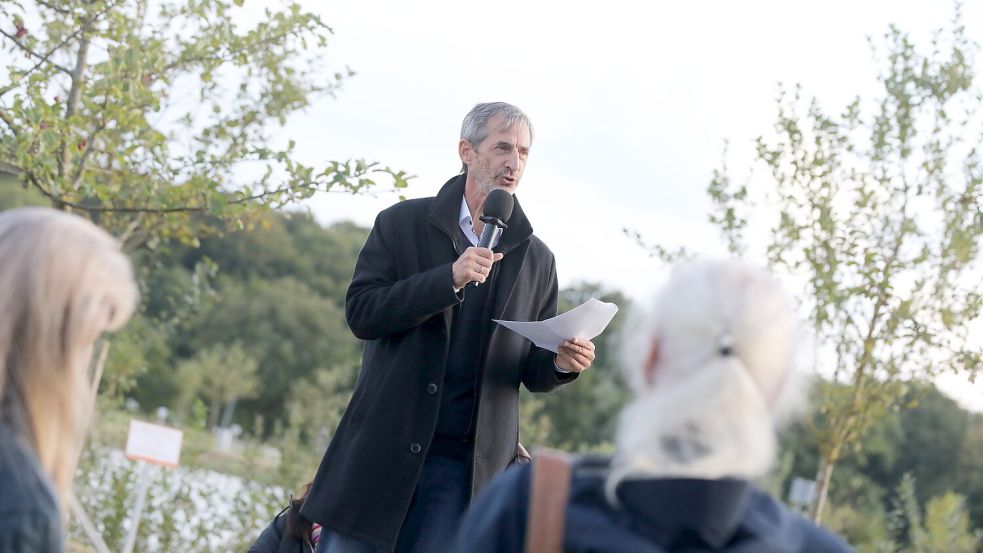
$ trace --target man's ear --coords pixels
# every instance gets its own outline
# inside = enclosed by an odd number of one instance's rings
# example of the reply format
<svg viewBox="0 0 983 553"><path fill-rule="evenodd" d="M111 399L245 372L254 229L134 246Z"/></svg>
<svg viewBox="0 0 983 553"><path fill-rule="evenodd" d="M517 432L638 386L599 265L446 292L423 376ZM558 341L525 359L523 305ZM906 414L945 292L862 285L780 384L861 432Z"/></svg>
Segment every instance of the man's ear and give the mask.
<svg viewBox="0 0 983 553"><path fill-rule="evenodd" d="M643 377L646 385L651 387L653 383L657 365L659 360L660 346L660 341L658 337L653 337L651 341L649 351L645 359L643 366Z"/></svg>
<svg viewBox="0 0 983 553"><path fill-rule="evenodd" d="M465 139L461 139L459 142L459 156L462 162L466 165L470 166L474 152L471 143Z"/></svg>

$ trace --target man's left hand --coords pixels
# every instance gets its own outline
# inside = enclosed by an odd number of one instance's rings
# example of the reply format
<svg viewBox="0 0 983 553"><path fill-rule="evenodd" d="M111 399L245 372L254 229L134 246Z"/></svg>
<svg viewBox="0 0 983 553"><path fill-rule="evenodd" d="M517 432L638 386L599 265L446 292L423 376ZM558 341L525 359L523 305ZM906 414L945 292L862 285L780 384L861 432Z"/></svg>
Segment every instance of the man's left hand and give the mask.
<svg viewBox="0 0 983 553"><path fill-rule="evenodd" d="M582 372L590 367L595 358L595 345L589 340L579 338L575 338L570 340L565 340L560 346L556 355L555 363L558 368L569 372L578 373Z"/></svg>

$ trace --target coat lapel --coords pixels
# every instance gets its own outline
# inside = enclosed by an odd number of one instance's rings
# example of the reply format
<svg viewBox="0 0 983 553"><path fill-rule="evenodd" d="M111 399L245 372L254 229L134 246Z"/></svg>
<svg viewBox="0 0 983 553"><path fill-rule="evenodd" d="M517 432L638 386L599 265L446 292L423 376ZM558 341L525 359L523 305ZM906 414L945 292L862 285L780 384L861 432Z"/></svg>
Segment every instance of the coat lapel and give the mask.
<svg viewBox="0 0 983 553"><path fill-rule="evenodd" d="M464 249L457 219L460 209L460 204L464 191L465 175L454 176L444 184L434 199L428 217L429 224L427 228L428 244L429 267L434 267L448 263L453 263ZM447 337L450 336L453 314L453 307L449 307L443 310L443 318Z"/></svg>
<svg viewBox="0 0 983 553"><path fill-rule="evenodd" d="M501 319L510 301L515 288L528 251L533 230L516 197L512 214L507 227L495 251L504 253L504 257L498 264L500 270L496 282L496 291L492 314L494 319Z"/></svg>
<svg viewBox="0 0 983 553"><path fill-rule="evenodd" d="M502 319L514 291L529 247L528 240L511 249L499 263L499 273L496 280L496 290L492 312L492 319Z"/></svg>
<svg viewBox="0 0 983 553"><path fill-rule="evenodd" d="M452 263L469 244L464 243L459 228L458 216L466 182L466 173L453 177L444 184L434 199L428 218L430 225L428 229L430 266ZM516 198L512 215L495 251L505 253L504 258L496 266L498 273L495 279L495 290L492 311L492 318L501 319L512 296L530 244L529 240L533 230ZM444 309L444 321L449 332L452 321L453 308ZM495 324L492 330L492 338L499 325ZM448 239L453 244L453 248L448 247Z"/></svg>

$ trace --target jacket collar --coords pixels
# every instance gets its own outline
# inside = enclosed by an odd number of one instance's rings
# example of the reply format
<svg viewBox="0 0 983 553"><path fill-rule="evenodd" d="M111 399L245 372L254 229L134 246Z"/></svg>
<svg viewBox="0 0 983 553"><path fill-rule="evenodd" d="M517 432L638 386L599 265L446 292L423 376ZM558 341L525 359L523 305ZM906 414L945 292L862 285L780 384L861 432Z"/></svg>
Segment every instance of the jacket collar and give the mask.
<svg viewBox="0 0 983 553"><path fill-rule="evenodd" d="M467 173L463 173L448 180L442 187L434 199L427 219L440 229L452 239L460 234L458 217L460 212L460 205L464 192ZM514 208L511 217L495 251L505 253L529 239L533 233L533 228L525 215L517 198L515 198Z"/></svg>
<svg viewBox="0 0 983 553"><path fill-rule="evenodd" d="M671 549L687 547L700 542L715 548L723 547L736 532L745 514L750 498L752 488L747 481L736 479L706 480L669 478L632 481L625 481L618 489L618 497L625 509L636 514L659 542Z"/></svg>

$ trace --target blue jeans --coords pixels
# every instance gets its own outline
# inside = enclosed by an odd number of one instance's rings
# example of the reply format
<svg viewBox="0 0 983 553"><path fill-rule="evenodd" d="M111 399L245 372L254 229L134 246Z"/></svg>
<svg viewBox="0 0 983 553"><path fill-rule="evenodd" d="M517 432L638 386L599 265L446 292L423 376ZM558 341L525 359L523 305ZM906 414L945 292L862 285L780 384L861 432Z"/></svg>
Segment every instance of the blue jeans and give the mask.
<svg viewBox="0 0 983 553"><path fill-rule="evenodd" d="M421 476L399 535L394 553L443 553L455 534L459 520L467 507L470 484L470 477L467 461L438 456L428 456L424 464ZM323 527L316 553L375 553L375 549L368 544L330 531Z"/></svg>
<svg viewBox="0 0 983 553"><path fill-rule="evenodd" d="M399 535L394 553L443 553L455 534L459 522L467 507L470 490L470 474L468 468L468 461L439 456L428 456L424 464L421 476Z"/></svg>

